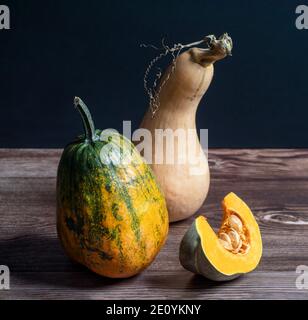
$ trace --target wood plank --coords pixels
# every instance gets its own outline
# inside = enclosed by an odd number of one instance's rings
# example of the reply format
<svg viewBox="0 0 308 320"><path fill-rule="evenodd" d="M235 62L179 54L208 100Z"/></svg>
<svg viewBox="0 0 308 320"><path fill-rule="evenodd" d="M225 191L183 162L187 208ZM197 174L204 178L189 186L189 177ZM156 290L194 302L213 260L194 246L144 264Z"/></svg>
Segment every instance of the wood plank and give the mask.
<svg viewBox="0 0 308 320"><path fill-rule="evenodd" d="M57 168L62 151L58 149L0 149L0 177L20 177L24 178L31 177L39 178L46 177L55 177Z"/></svg>
<svg viewBox="0 0 308 320"><path fill-rule="evenodd" d="M232 150L222 149L210 150L209 159L211 174L211 186L208 198L197 214L205 214L214 227L219 227L221 216L220 201L229 191L234 191L250 205L259 223L263 237L264 252L262 260L256 271L238 280L225 284L215 284L200 277L194 276L181 267L178 260L178 249L181 238L194 218L172 224L167 243L151 266L139 276L125 280L109 280L96 276L81 266L71 262L65 255L57 239L55 224L55 194L56 172L62 150L50 149L41 150L31 149L0 149L0 264L7 264L12 272L10 291L0 291L0 299L25 298L81 298L145 298L227 299L240 298L308 299L308 291L295 288L296 266L302 264L308 265L308 179L308 150Z"/></svg>
<svg viewBox="0 0 308 320"><path fill-rule="evenodd" d="M219 178L224 180L229 179L244 180L248 179L252 181L257 180L265 180L278 179L283 180L287 179L304 180L308 177L308 170L304 170L308 168L308 149L211 149L209 152L209 161L212 177Z"/></svg>
<svg viewBox="0 0 308 320"><path fill-rule="evenodd" d="M298 290L295 285L295 274L291 272L269 272L265 273L261 272L254 272L237 279L231 282L215 283L200 276L193 275L189 272L182 269L176 273L172 271L145 272L139 275L129 279L116 280L103 278L89 272L51 272L37 273L33 272L21 273L14 273L11 278L12 282L11 290L4 292L0 292L0 299L103 299L118 299L122 300L137 299L189 299L203 300L218 299L279 299L283 298L294 299L307 299L307 294L302 290Z"/></svg>
<svg viewBox="0 0 308 320"><path fill-rule="evenodd" d="M252 180L257 179L272 179L276 178L283 179L290 178L288 179L305 180L308 176L308 159L308 149L209 149L209 161L212 178L233 179L248 178ZM0 149L0 177L54 177L56 173L56 169L62 152L60 149Z"/></svg>
<svg viewBox="0 0 308 320"><path fill-rule="evenodd" d="M0 251L0 260L9 262L16 271L25 270L31 270L31 264L36 265L36 271L40 266L40 262L43 257L51 259L42 265L42 270L48 265L50 270L60 267L61 263L67 268L66 260L63 256L56 237L55 222L55 178L39 179L1 178L0 183L0 212L4 212L1 218L1 226ZM221 217L220 200L229 190L234 190L251 204L251 207L257 218L263 235L264 249L262 265L265 270L295 270L296 264L304 264L307 258L303 253L308 246L308 208L305 204L308 185L303 185L301 190L297 185L297 196L295 204L293 194L288 192L289 187L296 186L296 182L291 181L284 186L285 192L280 183L274 181L263 186L263 183L251 183L244 185L240 183L226 183L221 187L212 186L210 194L207 201L198 213L205 214L214 227L219 227ZM188 220L173 224L169 235L170 243L165 250L167 250L166 257L176 251L179 242L188 227L192 223L193 217ZM270 193L271 207L265 206ZM256 198L255 189L263 189ZM284 201L281 205L281 193L285 193ZM290 249L287 259L285 255L286 247ZM38 262L34 260L38 251L42 253L37 258ZM20 262L15 266L14 261L18 256ZM289 243L280 244L287 238ZM23 255L27 255L27 259L23 260ZM16 222L12 223L13 216ZM11 212L8 216L5 212ZM46 250L42 250L45 246Z"/></svg>

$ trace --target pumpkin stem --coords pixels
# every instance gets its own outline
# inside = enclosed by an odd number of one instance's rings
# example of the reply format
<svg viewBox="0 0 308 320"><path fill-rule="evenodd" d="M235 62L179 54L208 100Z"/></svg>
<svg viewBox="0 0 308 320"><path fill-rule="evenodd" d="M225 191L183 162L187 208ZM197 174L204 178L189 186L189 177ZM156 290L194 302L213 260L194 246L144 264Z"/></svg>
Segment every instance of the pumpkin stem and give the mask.
<svg viewBox="0 0 308 320"><path fill-rule="evenodd" d="M74 97L74 104L76 108L79 112L81 116L85 133L86 140L90 142L91 142L95 141L97 137L96 136L94 123L92 117L88 108L84 102L78 97Z"/></svg>

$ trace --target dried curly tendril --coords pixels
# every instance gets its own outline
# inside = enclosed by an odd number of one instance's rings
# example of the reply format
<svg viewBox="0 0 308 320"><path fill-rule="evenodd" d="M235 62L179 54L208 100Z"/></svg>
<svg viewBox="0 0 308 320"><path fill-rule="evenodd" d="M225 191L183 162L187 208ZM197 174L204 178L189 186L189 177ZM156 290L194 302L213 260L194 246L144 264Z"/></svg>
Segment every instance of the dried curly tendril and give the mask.
<svg viewBox="0 0 308 320"><path fill-rule="evenodd" d="M151 48L160 52L157 56L152 59L149 64L145 71L144 76L144 88L149 98L149 104L153 119L160 106L159 97L161 91L170 78L176 67L176 62L177 58L183 49L188 48L199 45L203 43L207 44L210 47L217 42L215 35L207 35L204 39L187 44L183 44L181 43L175 44L171 47L165 44L164 38L162 41L162 46L160 48L150 44L141 44L140 47ZM162 71L158 66L156 69L157 71L154 77L152 85L149 84L149 78L151 74L152 70L162 58L171 55L172 61L169 70L164 79L158 87L157 85L162 76ZM225 33L224 36L228 36Z"/></svg>

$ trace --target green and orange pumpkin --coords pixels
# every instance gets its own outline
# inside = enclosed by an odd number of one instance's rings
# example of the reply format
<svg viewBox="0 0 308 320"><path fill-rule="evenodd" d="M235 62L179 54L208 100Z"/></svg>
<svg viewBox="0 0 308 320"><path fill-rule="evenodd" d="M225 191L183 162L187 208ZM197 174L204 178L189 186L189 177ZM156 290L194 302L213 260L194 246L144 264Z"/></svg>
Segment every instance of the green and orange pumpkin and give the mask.
<svg viewBox="0 0 308 320"><path fill-rule="evenodd" d="M88 109L80 98L75 98L75 105L82 117L85 134L80 136L74 141L65 147L59 164L57 178L57 229L60 240L65 251L69 257L101 275L114 278L123 278L132 276L140 272L150 264L164 244L168 231L168 214L164 197L150 168L129 140L115 131L109 130L101 131L95 129L93 121Z"/></svg>

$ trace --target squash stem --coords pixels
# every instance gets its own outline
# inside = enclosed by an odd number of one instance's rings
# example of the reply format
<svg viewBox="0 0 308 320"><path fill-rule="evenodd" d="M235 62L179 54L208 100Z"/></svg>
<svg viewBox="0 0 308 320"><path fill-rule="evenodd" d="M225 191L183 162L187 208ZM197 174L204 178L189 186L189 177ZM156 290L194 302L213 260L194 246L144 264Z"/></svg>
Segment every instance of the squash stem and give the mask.
<svg viewBox="0 0 308 320"><path fill-rule="evenodd" d="M88 108L84 102L78 97L74 97L74 104L76 108L79 112L81 116L85 133L86 140L90 142L92 142L96 140L96 136L94 123L92 117Z"/></svg>
<svg viewBox="0 0 308 320"><path fill-rule="evenodd" d="M233 43L231 37L226 33L225 33L217 39L214 35L209 35L204 39L208 44L208 48L196 50L192 51L195 61L205 67L215 62L224 58L228 55L230 55L233 47Z"/></svg>

